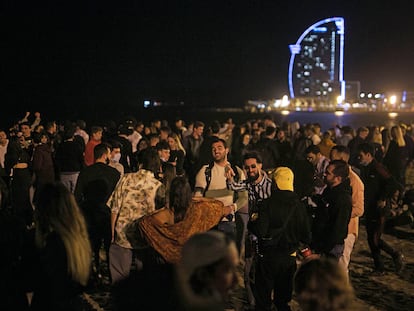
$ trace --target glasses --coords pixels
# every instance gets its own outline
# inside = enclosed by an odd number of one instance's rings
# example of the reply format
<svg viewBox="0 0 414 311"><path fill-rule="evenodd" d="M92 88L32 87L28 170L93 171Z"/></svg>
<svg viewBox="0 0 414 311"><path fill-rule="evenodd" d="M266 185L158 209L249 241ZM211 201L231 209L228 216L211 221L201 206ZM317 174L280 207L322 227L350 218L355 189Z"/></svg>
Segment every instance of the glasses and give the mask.
<svg viewBox="0 0 414 311"><path fill-rule="evenodd" d="M251 164L253 165L248 166L250 165L245 165L244 168L245 170L249 170L250 168L253 169L254 169L258 166L255 164Z"/></svg>

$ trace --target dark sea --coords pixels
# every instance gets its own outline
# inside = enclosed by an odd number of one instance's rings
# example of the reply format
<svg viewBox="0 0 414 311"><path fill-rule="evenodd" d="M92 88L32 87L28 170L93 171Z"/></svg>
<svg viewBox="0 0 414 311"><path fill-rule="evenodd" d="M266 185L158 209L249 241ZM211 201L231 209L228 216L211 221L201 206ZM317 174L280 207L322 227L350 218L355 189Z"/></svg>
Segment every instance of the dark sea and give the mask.
<svg viewBox="0 0 414 311"><path fill-rule="evenodd" d="M223 108L223 109L214 108L208 109L177 109L157 107L149 110L145 110L140 113L143 120L148 121L155 119L167 120L171 125L176 117L182 118L185 122L198 120L202 121L207 125L214 120L218 120L219 122L223 122L231 117L235 123L239 124L249 120L259 119L263 118L267 115L271 116L277 125L281 125L284 122L292 123L297 122L302 125L308 123L320 123L323 131L336 126L343 126L348 125L355 129L361 126L378 125L388 127L399 123L414 124L414 112L396 112L396 115L391 115L387 112L345 112L342 116L338 116L333 112L298 112L292 111L287 115L283 115L279 112L274 111L262 113L253 113L244 111L240 109Z"/></svg>
<svg viewBox="0 0 414 311"><path fill-rule="evenodd" d="M248 112L240 108L203 108L176 106L178 107L170 107L132 108L127 109L120 107L115 112L108 109L104 109L87 112L81 110L63 111L57 112L52 115L48 113L42 114L42 120L46 121L49 119L55 120L61 123L66 120L70 120L75 121L79 119L85 120L88 127L95 125L107 125L109 121L120 122L128 116L132 116L139 120L144 121L145 125L156 119L168 121L170 125L174 124L175 118L181 118L187 123L190 121L202 121L208 126L215 120L222 122L231 117L236 124L240 124L249 120L262 119L267 115L271 116L277 125L282 125L283 122L299 122L299 124L314 123L320 123L323 131L336 126L341 126L348 125L355 129L360 126L377 125L389 127L395 124L402 122L406 124L414 124L414 112L396 112L396 116L392 117L386 112L345 112L342 116L338 116L333 112L297 112L293 111L286 115L282 115L281 112L274 111L268 112ZM12 124L7 115L0 115L5 121L2 120L0 128L6 128Z"/></svg>

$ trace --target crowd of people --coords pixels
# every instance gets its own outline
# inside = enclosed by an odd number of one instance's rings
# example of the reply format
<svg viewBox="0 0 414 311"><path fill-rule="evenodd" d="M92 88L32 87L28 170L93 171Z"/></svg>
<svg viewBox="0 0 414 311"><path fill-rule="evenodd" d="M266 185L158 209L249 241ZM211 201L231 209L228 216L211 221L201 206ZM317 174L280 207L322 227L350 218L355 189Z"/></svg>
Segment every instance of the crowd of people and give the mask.
<svg viewBox="0 0 414 311"><path fill-rule="evenodd" d="M38 111L31 120L29 112L13 126L0 128L1 222L3 232L1 243L6 254L2 256L4 275L1 291L8 298L0 301L8 310L85 310L82 292L109 280L116 310L158 310L165 307L176 310L222 310L231 303L231 290L238 285L239 266L246 294L246 307L252 310L291 310L291 301L295 295L303 310L347 310L352 302L353 294L348 272L353 247L358 237L359 219L363 219L373 262L373 273L380 276L386 272L381 250L393 257L395 273L402 273L405 262L402 250L393 248L381 238L383 232L397 225L413 225L414 185L414 129L404 124L397 124L391 127L369 126L356 129L346 126L322 130L319 124L275 123L270 115L236 125L231 118L207 124L199 120L185 122L179 118L170 123L166 120L154 120L148 124L129 115L119 121L88 124L83 120L44 120Z"/></svg>

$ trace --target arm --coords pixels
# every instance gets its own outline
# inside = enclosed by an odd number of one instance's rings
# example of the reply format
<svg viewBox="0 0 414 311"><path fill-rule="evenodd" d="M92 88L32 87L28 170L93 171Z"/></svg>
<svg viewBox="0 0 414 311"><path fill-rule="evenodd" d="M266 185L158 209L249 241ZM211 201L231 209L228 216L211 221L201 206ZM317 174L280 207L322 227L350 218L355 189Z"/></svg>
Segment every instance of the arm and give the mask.
<svg viewBox="0 0 414 311"><path fill-rule="evenodd" d="M206 166L205 166L201 168L197 174L195 179L195 183L194 196L197 197L202 197L205 189L207 185L205 174L205 172Z"/></svg>
<svg viewBox="0 0 414 311"><path fill-rule="evenodd" d="M326 242L324 244L324 251L327 252L331 251L334 246L338 243L339 239L344 238L347 236L349 222L352 209L352 205L351 198L345 195L338 197L335 206L331 206L336 210L333 213L334 219L330 219L332 224L330 227L331 228L329 232L327 232Z"/></svg>
<svg viewBox="0 0 414 311"><path fill-rule="evenodd" d="M364 185L360 178L354 173L355 175L355 182L353 179L351 184L352 188L352 209L351 218L357 217L361 217L363 215L364 211Z"/></svg>
<svg viewBox="0 0 414 311"><path fill-rule="evenodd" d="M238 195L237 199L235 203L235 209L236 211L241 208L247 205L248 203L248 191L246 191L247 188L245 183L244 182L246 179L243 171L237 167L237 168L239 171L240 181L245 184L243 185L245 186L244 190L242 189L240 189L240 193L238 190Z"/></svg>
<svg viewBox="0 0 414 311"><path fill-rule="evenodd" d="M118 215L117 213L111 213L111 242L114 242L115 232L115 226Z"/></svg>
<svg viewBox="0 0 414 311"><path fill-rule="evenodd" d="M166 194L165 187L162 183L158 188L156 192L155 199L155 209L157 210L163 207L165 207L166 201Z"/></svg>

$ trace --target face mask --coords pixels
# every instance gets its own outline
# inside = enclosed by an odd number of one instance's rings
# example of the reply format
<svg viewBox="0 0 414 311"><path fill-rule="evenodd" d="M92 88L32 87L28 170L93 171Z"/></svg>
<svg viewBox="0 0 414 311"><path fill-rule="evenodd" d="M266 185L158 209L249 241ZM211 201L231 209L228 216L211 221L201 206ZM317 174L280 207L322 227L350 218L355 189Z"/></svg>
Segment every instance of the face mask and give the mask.
<svg viewBox="0 0 414 311"><path fill-rule="evenodd" d="M112 159L113 162L119 162L121 157L121 155L122 154L118 153L117 154L116 153Z"/></svg>

